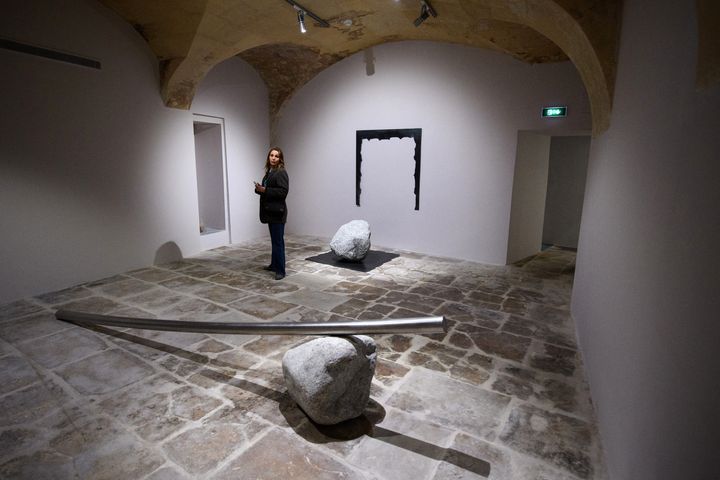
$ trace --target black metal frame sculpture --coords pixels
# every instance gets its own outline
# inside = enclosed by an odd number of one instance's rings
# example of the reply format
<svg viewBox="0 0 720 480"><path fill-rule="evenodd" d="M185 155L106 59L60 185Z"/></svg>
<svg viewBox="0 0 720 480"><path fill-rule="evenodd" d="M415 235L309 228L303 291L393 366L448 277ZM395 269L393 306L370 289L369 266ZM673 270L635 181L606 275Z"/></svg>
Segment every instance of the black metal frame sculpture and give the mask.
<svg viewBox="0 0 720 480"><path fill-rule="evenodd" d="M414 153L415 167L414 177L415 185L414 189L415 199L415 210L419 210L420 171L421 161L421 152L422 132L422 128L414 128L410 129L396 129L374 130L356 130L356 205L360 206L361 183L362 145L363 140L377 139L382 140L398 137L400 139L408 137L413 137L415 144L415 149Z"/></svg>

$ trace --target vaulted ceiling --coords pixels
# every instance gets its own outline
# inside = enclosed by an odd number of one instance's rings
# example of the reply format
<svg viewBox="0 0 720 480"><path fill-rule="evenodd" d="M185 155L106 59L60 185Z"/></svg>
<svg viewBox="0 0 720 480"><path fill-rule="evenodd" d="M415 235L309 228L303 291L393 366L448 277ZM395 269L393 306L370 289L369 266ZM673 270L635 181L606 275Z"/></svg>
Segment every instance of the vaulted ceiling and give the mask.
<svg viewBox="0 0 720 480"><path fill-rule="evenodd" d="M426 40L462 44L503 52L525 62L538 63L572 60L587 89L592 109L593 129L597 134L608 127L615 74L621 0L427 0L438 16L430 16L417 27L413 21L421 15L422 0L298 0L301 6L329 23L325 28L306 14L307 33L300 33L298 26L297 10L286 0L100 0L131 24L146 40L161 63L161 93L167 106L189 109L196 88L211 68L236 54L256 68L268 87L271 119L276 122L284 102L299 88L328 66L354 53L382 43L403 40Z"/></svg>

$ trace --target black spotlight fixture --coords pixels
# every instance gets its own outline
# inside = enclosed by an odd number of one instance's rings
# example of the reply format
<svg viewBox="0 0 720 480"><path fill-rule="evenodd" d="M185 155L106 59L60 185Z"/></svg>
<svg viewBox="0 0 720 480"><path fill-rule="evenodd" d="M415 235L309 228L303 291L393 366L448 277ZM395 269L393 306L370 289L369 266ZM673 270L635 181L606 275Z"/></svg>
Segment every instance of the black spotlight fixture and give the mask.
<svg viewBox="0 0 720 480"><path fill-rule="evenodd" d="M437 17L437 13L428 0L421 0L421 12L419 17L414 21L414 25L417 27L423 23L429 16Z"/></svg>
<svg viewBox="0 0 720 480"><path fill-rule="evenodd" d="M305 15L310 17L317 22L316 26L325 27L330 27L329 23L314 13L293 0L285 0L291 5L292 5L297 12L298 22L301 34L307 31L305 24Z"/></svg>
<svg viewBox="0 0 720 480"><path fill-rule="evenodd" d="M306 33L306 29L304 21L304 13L306 13L302 10L298 9L297 15L298 17L298 21L301 34L302 33Z"/></svg>

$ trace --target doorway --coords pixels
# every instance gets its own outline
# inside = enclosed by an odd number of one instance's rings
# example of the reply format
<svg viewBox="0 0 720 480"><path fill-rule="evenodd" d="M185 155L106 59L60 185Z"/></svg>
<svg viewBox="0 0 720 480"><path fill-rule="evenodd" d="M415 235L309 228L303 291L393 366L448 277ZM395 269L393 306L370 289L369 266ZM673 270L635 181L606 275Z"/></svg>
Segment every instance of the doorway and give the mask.
<svg viewBox="0 0 720 480"><path fill-rule="evenodd" d="M230 244L231 240L229 220L224 125L224 120L221 118L195 114L193 118L193 123L198 195L198 226L201 250L206 250Z"/></svg>
<svg viewBox="0 0 720 480"><path fill-rule="evenodd" d="M507 263L511 264L531 256L552 245L573 249L577 247L591 137L583 133L552 136L541 132L519 131L515 166L508 238Z"/></svg>

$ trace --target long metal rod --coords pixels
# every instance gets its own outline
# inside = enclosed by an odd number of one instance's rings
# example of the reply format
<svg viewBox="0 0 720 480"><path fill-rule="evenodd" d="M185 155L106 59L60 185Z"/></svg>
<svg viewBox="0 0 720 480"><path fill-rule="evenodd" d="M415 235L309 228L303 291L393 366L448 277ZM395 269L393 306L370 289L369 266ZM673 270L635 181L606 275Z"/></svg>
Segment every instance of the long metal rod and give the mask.
<svg viewBox="0 0 720 480"><path fill-rule="evenodd" d="M296 335L337 335L360 334L417 333L439 333L447 330L447 323L444 317L432 317L341 322L277 322L255 323L203 322L138 318L103 315L60 309L55 314L57 319L74 323L91 326L100 325L150 330L220 334Z"/></svg>

